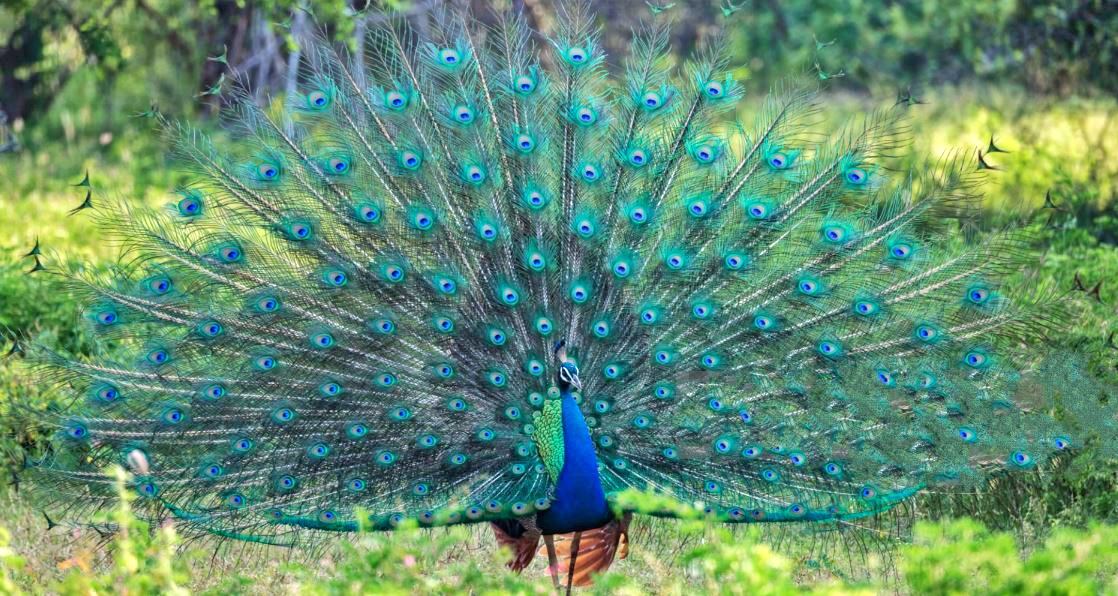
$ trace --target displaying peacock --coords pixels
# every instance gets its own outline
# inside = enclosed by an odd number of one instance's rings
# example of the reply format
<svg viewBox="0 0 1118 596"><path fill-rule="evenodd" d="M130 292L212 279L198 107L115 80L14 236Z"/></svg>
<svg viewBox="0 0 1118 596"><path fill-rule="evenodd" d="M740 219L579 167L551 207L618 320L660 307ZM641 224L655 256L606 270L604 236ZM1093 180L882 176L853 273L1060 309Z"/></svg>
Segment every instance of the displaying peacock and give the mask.
<svg viewBox="0 0 1118 596"><path fill-rule="evenodd" d="M424 526L485 522L515 554L510 567L523 570L542 549L568 585L584 583L626 551L629 514L610 503L630 487L703 504L710 518L727 523L793 522L819 524L876 516L929 487L976 487L1003 470L1026 469L1101 435L1108 446L1116 421L1103 387L1078 371L1068 358L1042 353L1039 338L1062 323L1058 298L1040 288L1011 289L999 282L1029 257L1023 238L1011 233L977 245L955 238L979 200L980 156L957 152L907 171L894 168L906 144L905 101L825 135L819 131L814 93L794 86L772 92L751 124L733 123L743 91L718 38L679 69L673 65L663 18L635 32L619 79L608 76L593 14L580 2L564 9L545 49L515 12L500 12L486 25L450 8L421 36L388 19L369 34L364 55L351 56L322 40L304 42L301 90L275 111L233 92L230 137L218 143L192 126L157 117L192 180L162 215L112 204L96 192L93 212L123 245L123 257L111 274L55 269L88 303L83 317L117 346L106 358L72 359L37 345L24 346L56 389L58 407L39 419L58 429L50 452L28 463L44 491L79 518L117 498L103 468L118 463L132 470L140 514L175 518L181 530L276 545L297 545L326 533L392 529L408 518ZM557 548L553 535L575 533Z"/></svg>

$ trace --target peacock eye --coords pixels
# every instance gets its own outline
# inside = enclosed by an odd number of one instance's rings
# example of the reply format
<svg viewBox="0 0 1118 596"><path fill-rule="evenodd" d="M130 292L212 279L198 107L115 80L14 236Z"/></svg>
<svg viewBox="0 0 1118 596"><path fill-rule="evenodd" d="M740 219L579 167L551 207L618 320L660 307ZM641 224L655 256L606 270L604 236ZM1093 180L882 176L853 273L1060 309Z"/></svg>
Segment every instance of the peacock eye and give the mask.
<svg viewBox="0 0 1118 596"><path fill-rule="evenodd" d="M542 335L546 335L550 334L553 329L553 325L550 320L544 317L539 317L536 321L535 325L538 332Z"/></svg>
<svg viewBox="0 0 1118 596"><path fill-rule="evenodd" d="M329 98L325 92L321 91L314 91L307 95L308 103L315 108L325 108L329 103Z"/></svg>
<svg viewBox="0 0 1118 596"><path fill-rule="evenodd" d="M586 49L576 46L568 49L566 53L568 59L575 64L582 64L586 62L589 55Z"/></svg>
<svg viewBox="0 0 1118 596"><path fill-rule="evenodd" d="M115 324L119 319L117 313L112 310L108 310L97 313L96 318L97 322L103 325L107 326Z"/></svg>
<svg viewBox="0 0 1118 596"><path fill-rule="evenodd" d="M203 206L202 199L193 193L181 199L177 204L179 214L188 217L199 215L202 211Z"/></svg>
<svg viewBox="0 0 1118 596"><path fill-rule="evenodd" d="M770 206L766 203L757 201L748 203L745 206L747 216L752 220L762 220L768 218L771 214Z"/></svg>
<svg viewBox="0 0 1118 596"><path fill-rule="evenodd" d="M184 413L179 408L170 408L165 410L161 417L164 422L170 424L177 424L183 421L185 417Z"/></svg>
<svg viewBox="0 0 1118 596"><path fill-rule="evenodd" d="M323 280L327 285L338 288L342 287L347 284L348 279L346 274L339 270L329 270L323 274Z"/></svg>
<svg viewBox="0 0 1118 596"><path fill-rule="evenodd" d="M722 83L713 80L707 82L704 87L704 91L707 97L714 99L722 97L724 93L724 87Z"/></svg>
<svg viewBox="0 0 1118 596"><path fill-rule="evenodd" d="M689 215L695 218L703 218L708 214L709 206L706 200L702 198L695 198L688 205L688 211Z"/></svg>
<svg viewBox="0 0 1118 596"><path fill-rule="evenodd" d="M339 157L332 157L327 161L328 169L327 168L328 173L337 174L342 174L347 172L350 167L350 163L347 159Z"/></svg>
<svg viewBox="0 0 1118 596"><path fill-rule="evenodd" d="M354 211L357 219L362 222L371 224L378 222L381 216L381 210L377 205L370 203L362 203L355 206Z"/></svg>
<svg viewBox="0 0 1118 596"><path fill-rule="evenodd" d="M273 312L279 309L280 304L277 298L270 297L261 297L256 303L257 310L268 313Z"/></svg>
<svg viewBox="0 0 1118 596"><path fill-rule="evenodd" d="M452 110L453 118L458 122L466 124L467 123L471 123L475 117L474 112L467 106L463 105L459 105Z"/></svg>
<svg viewBox="0 0 1118 596"><path fill-rule="evenodd" d="M592 328L594 335L599 338L604 338L608 336L610 332L610 327L608 323L604 321L598 321Z"/></svg>
<svg viewBox="0 0 1118 596"><path fill-rule="evenodd" d="M974 304L981 305L987 302L990 294L988 289L981 287L975 287L968 290L967 295L967 299Z"/></svg>
<svg viewBox="0 0 1118 596"><path fill-rule="evenodd" d="M450 48L442 48L437 55L438 59L442 64L450 66L456 65L461 62L461 55L457 50Z"/></svg>
<svg viewBox="0 0 1118 596"><path fill-rule="evenodd" d="M258 174L265 180L275 180L279 175L280 171L278 167L272 164L265 163L258 166Z"/></svg>
<svg viewBox="0 0 1118 596"><path fill-rule="evenodd" d="M865 316L875 314L878 310L877 304L869 301L857 301L855 304L855 311L857 314Z"/></svg>
<svg viewBox="0 0 1118 596"><path fill-rule="evenodd" d="M889 255L893 258L901 260L907 259L912 254L912 248L909 244L899 243L889 248Z"/></svg>
<svg viewBox="0 0 1118 596"><path fill-rule="evenodd" d="M119 392L116 387L109 385L104 385L98 390L97 395L100 400L107 403L114 401L119 397Z"/></svg>
<svg viewBox="0 0 1118 596"><path fill-rule="evenodd" d="M437 317L435 323L437 328L444 333L448 333L453 331L454 326L454 322L450 319L446 317Z"/></svg>
<svg viewBox="0 0 1118 596"><path fill-rule="evenodd" d="M1032 457L1026 453L1022 451L1017 451L1012 453L1010 458L1013 463L1018 466L1029 466L1033 461Z"/></svg>
<svg viewBox="0 0 1118 596"><path fill-rule="evenodd" d="M486 177L486 173L484 169L476 165L469 165L464 169L465 178L472 183L478 184L484 181ZM429 225L423 226L423 228L429 227Z"/></svg>
<svg viewBox="0 0 1118 596"><path fill-rule="evenodd" d="M223 246L218 251L218 255L221 260L227 263L234 263L238 262L242 259L243 255L242 251L236 246Z"/></svg>
<svg viewBox="0 0 1118 596"><path fill-rule="evenodd" d="M581 107L576 112L576 117L579 122L584 125L589 125L595 123L597 120L597 115L595 111L588 107Z"/></svg>
<svg viewBox="0 0 1118 596"><path fill-rule="evenodd" d="M401 93L397 91L392 91L386 94L385 98L388 106L397 110L403 109L407 104L407 98Z"/></svg>
<svg viewBox="0 0 1118 596"><path fill-rule="evenodd" d="M723 260L724 266L731 271L738 271L744 266L744 258L740 255L732 253L726 255Z"/></svg>
<svg viewBox="0 0 1118 596"><path fill-rule="evenodd" d="M708 145L702 145L693 149L692 152L693 157L701 164L711 164L718 156L718 152L714 146Z"/></svg>
<svg viewBox="0 0 1118 596"><path fill-rule="evenodd" d="M847 233L845 229L840 226L825 226L822 231L822 234L825 240L832 243L844 241L846 239Z"/></svg>
<svg viewBox="0 0 1118 596"><path fill-rule="evenodd" d="M662 106L663 102L663 96L659 93L649 91L642 96L641 101L644 107L650 110L654 110Z"/></svg>
<svg viewBox="0 0 1118 596"><path fill-rule="evenodd" d="M514 87L518 93L525 95L530 94L536 87L536 81L530 76L526 75L522 75L517 77L514 83Z"/></svg>
<svg viewBox="0 0 1118 596"><path fill-rule="evenodd" d="M834 342L828 341L824 341L819 343L818 347L818 351L825 356L831 356L836 355L839 351L838 345Z"/></svg>
<svg viewBox="0 0 1118 596"><path fill-rule="evenodd" d="M519 150L524 153L530 153L535 147L535 141L530 135L526 134L517 135L516 141L516 145Z"/></svg>
<svg viewBox="0 0 1118 596"><path fill-rule="evenodd" d="M860 185L865 183L868 178L866 171L860 168L850 168L845 174L846 181L854 185Z"/></svg>
<svg viewBox="0 0 1118 596"><path fill-rule="evenodd" d="M964 357L964 363L973 368L980 368L987 364L988 360L988 356L980 351L975 350L967 353Z"/></svg>
<svg viewBox="0 0 1118 596"><path fill-rule="evenodd" d="M628 155L628 162L632 165L638 167L646 165L648 161L647 153L641 149L632 149Z"/></svg>
<svg viewBox="0 0 1118 596"><path fill-rule="evenodd" d="M422 159L420 155L412 151L405 151L400 154L400 162L407 170L416 170L422 165Z"/></svg>
<svg viewBox="0 0 1118 596"><path fill-rule="evenodd" d="M543 256L539 253L533 253L527 256L527 263L530 268L536 271L542 270L545 266L546 262Z"/></svg>
<svg viewBox="0 0 1118 596"><path fill-rule="evenodd" d="M313 347L320 348L328 348L334 345L334 337L328 333L319 333L311 336L310 342Z"/></svg>
<svg viewBox="0 0 1118 596"><path fill-rule="evenodd" d="M154 293L158 295L163 295L170 291L172 284L171 280L165 277L161 277L152 280L149 284L149 289Z"/></svg>

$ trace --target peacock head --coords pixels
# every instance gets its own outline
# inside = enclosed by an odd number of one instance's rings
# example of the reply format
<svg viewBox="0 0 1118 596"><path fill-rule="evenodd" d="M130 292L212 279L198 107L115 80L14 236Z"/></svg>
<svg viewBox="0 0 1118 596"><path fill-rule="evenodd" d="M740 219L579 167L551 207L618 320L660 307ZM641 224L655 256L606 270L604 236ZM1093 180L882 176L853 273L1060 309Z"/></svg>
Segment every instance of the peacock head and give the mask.
<svg viewBox="0 0 1118 596"><path fill-rule="evenodd" d="M560 364L557 373L557 383L561 391L565 393L573 391L582 391L582 385L579 376L579 371L577 365L568 357L565 344L565 340L561 340L555 343L555 353Z"/></svg>

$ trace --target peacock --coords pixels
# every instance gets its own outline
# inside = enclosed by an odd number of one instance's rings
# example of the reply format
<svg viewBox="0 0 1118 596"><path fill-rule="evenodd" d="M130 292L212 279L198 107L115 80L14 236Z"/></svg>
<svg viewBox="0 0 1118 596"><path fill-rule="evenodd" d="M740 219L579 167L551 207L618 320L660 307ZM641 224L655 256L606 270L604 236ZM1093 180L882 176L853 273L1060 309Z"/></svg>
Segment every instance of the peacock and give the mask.
<svg viewBox="0 0 1118 596"><path fill-rule="evenodd" d="M960 150L903 169L910 99L822 132L817 87L791 83L772 90L750 121L736 121L745 86L735 78L725 38L714 35L682 65L670 54L668 15L634 29L627 55L611 75L591 6L576 1L561 8L552 36L543 38L515 10L496 10L483 21L464 9L447 7L422 34L389 17L377 22L357 56L317 36L303 40L299 90L263 107L241 87L226 91L229 127L218 137L152 111L188 181L158 213L94 191L86 206L123 255L110 270L42 266L85 303L81 318L114 348L94 358L74 358L33 342L23 348L57 399L35 422L51 428L50 450L26 462L39 487L78 520L117 499L107 466L128 468L139 515L175 520L182 532L294 547L340 532L487 523L519 572L546 551L553 580L581 586L628 551L629 512L617 497L630 488L698 504L709 519L724 523L837 524L881 515L923 491L971 489L1006 471L1026 470L1090 442L1112 447L1116 420L1108 388L1082 371L1074 356L1049 353L1043 338L1066 322L1058 292L1044 287L1012 288L1003 281L1031 258L1027 236L1010 231L979 243L962 240L981 198L985 156Z"/></svg>

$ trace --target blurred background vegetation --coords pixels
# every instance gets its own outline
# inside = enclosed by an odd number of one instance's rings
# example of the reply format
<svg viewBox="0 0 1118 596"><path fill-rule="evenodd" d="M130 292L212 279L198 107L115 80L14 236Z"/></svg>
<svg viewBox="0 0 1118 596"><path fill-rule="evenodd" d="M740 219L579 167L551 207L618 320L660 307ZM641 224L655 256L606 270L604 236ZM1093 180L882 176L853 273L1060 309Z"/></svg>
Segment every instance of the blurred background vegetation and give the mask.
<svg viewBox="0 0 1118 596"><path fill-rule="evenodd" d="M769 88L789 78L819 80L824 116L833 123L907 97L912 100L912 155L934 157L954 148L1005 149L985 158L993 165L984 206L962 242L978 242L1008 227L1027 230L1036 252L1035 266L1010 282L1056 288L1073 314L1070 325L1050 341L1086 351L1099 373L1117 381L1118 202L1118 0L837 0L823 4L805 0L597 0L613 69L619 68L634 25L653 16L674 20L673 49L682 59L723 26L734 57L734 75L749 91L741 116L747 117ZM385 9L422 31L435 0L199 0L0 0L0 230L0 331L25 334L79 356L98 349L78 321L78 304L56 291L42 274L28 275L36 260L24 256L39 241L47 269L71 262L98 268L112 262L117 250L92 223L87 211L68 215L84 199L84 189L74 187L88 171L97 196L159 206L182 181L145 113L156 107L165 114L219 129L222 94L236 72L260 103L278 102L298 85L300 36L315 31L360 52L365 30ZM754 544L772 536L729 536L696 529L679 543L672 529L650 525L641 531L671 535L668 559L679 562L682 576L644 556L626 562L606 588L684 590L686 577L713 587L728 580L781 593L808 586L817 591L952 591L977 576L992 593L1071 577L1052 593L1089 593L1115 585L1085 580L1114 574L1116 562L1100 556L1092 567L1068 544L1103 545L1118 553L1118 530L1093 524L1118 522L1118 466L1098 467L1068 458L1033 474L1000 479L982 495L932 494L913 504L890 535L910 536L910 521L968 516L979 520L925 526L893 565L859 558L870 577L847 583L849 573L814 551L818 542L851 543L846 537L814 535L774 542L782 557ZM61 591L158 591L185 586L256 593L284 582L253 583L253 570L317 591L344 590L348 579L376 576L384 581L349 588L405 591L416 574L390 565L407 556L464 563L428 583L428 591L450 591L461 573L477 579L476 590L543 590L546 583L519 583L466 569L498 569L486 555L410 538L393 545L376 539L330 558L285 568L273 552L239 557L229 575L207 572L205 556L171 564L164 555L172 546L160 535L114 546L117 560L96 549L99 536L74 537L57 528L46 536L43 514L19 498L15 481L0 490L0 526L12 531L10 544L0 540L0 590L33 586L37 574ZM6 475L18 469L21 449L36 442L36 428L16 427L4 410L14 403L41 403L45 397L16 357L0 360L0 452ZM523 12L542 36L552 30L557 0L502 0ZM927 565L958 566L958 574L926 575ZM147 562L136 566L118 557L130 549ZM338 584L312 585L323 572ZM477 9L499 0L471 0ZM0 351L14 345L0 337Z"/></svg>

